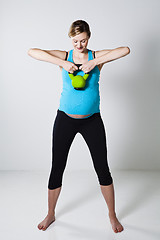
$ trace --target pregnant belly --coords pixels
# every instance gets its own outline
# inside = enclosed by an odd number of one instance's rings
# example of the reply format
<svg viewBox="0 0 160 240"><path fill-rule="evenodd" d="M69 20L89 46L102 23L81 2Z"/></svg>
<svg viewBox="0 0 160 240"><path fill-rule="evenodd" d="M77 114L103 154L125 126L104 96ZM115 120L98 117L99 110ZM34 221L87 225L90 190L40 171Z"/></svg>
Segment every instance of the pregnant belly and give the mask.
<svg viewBox="0 0 160 240"><path fill-rule="evenodd" d="M68 91L62 92L61 96L60 105L61 110L62 110L69 116L75 118L84 118L88 117L94 113L92 112L94 112L98 111L99 101L99 96L98 91L94 91L94 89L89 89L89 91L80 92L74 91Z"/></svg>
<svg viewBox="0 0 160 240"><path fill-rule="evenodd" d="M83 118L88 116L92 114L84 115L77 115L65 113L68 115L74 118Z"/></svg>

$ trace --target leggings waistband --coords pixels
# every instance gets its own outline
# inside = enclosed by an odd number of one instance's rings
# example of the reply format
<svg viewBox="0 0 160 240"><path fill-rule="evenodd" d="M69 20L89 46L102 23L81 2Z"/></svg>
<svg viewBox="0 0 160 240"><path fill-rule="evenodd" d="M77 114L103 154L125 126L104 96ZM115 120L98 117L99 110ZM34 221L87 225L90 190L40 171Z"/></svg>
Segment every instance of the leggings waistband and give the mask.
<svg viewBox="0 0 160 240"><path fill-rule="evenodd" d="M63 111L58 109L57 112L62 112L63 113L69 118L77 120L80 120L92 117L94 115L98 115L101 113L99 112L90 114L89 116L82 118L74 118L70 116L66 113Z"/></svg>

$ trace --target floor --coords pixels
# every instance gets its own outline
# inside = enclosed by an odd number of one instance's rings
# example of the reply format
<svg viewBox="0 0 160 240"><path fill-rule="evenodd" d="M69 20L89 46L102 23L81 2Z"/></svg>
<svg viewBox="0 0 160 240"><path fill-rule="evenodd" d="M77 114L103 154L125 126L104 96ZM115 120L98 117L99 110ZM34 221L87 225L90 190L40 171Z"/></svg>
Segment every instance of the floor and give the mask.
<svg viewBox="0 0 160 240"><path fill-rule="evenodd" d="M160 181L160 173L157 171L112 171L114 182L116 209L117 216L124 228L124 231L120 233L114 233L111 227L108 216L108 209L100 189L97 178L94 171L83 170L79 171L65 171L63 177L63 183L61 192L58 199L55 211L56 221L50 225L46 231L38 230L37 224L43 220L47 213L48 202L47 193L48 172L44 171L39 172L33 171L0 171L0 224L0 233L1 239L10 240L26 240L30 239L39 240L73 240L111 240L113 239L134 240L138 239L143 240L160 240L160 189L159 185Z"/></svg>

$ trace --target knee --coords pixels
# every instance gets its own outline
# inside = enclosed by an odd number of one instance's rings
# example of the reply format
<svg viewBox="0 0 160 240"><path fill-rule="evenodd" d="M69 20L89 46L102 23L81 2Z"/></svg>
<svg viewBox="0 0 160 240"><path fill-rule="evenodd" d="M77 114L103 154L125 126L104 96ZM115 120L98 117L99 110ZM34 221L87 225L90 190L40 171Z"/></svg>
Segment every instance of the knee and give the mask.
<svg viewBox="0 0 160 240"><path fill-rule="evenodd" d="M53 190L58 188L62 186L62 183L57 183L59 184L55 183L50 183L49 181L48 185L48 189L51 190Z"/></svg>
<svg viewBox="0 0 160 240"><path fill-rule="evenodd" d="M57 170L56 172L55 169L52 168L49 178L48 183L48 189L52 190L53 189L60 187L62 184L63 171L61 171L61 172Z"/></svg>
<svg viewBox="0 0 160 240"><path fill-rule="evenodd" d="M52 175L51 175L48 182L48 189L52 190L62 186L62 177L60 176L56 177Z"/></svg>
<svg viewBox="0 0 160 240"><path fill-rule="evenodd" d="M109 171L106 175L106 173L104 174L98 175L99 184L102 185L111 185L113 183L113 179L110 172Z"/></svg>
<svg viewBox="0 0 160 240"><path fill-rule="evenodd" d="M109 178L105 180L103 179L99 179L99 184L105 186L111 185L113 182L113 181L112 177Z"/></svg>

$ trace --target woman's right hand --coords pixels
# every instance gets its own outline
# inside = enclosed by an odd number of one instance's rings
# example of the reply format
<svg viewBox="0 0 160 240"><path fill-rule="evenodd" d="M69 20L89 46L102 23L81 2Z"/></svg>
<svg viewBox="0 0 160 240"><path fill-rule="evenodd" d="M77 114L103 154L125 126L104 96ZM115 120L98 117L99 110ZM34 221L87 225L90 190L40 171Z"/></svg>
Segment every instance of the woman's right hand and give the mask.
<svg viewBox="0 0 160 240"><path fill-rule="evenodd" d="M74 71L78 70L78 67L73 63L69 61L64 61L63 66L62 66L66 71L70 73L74 73Z"/></svg>

